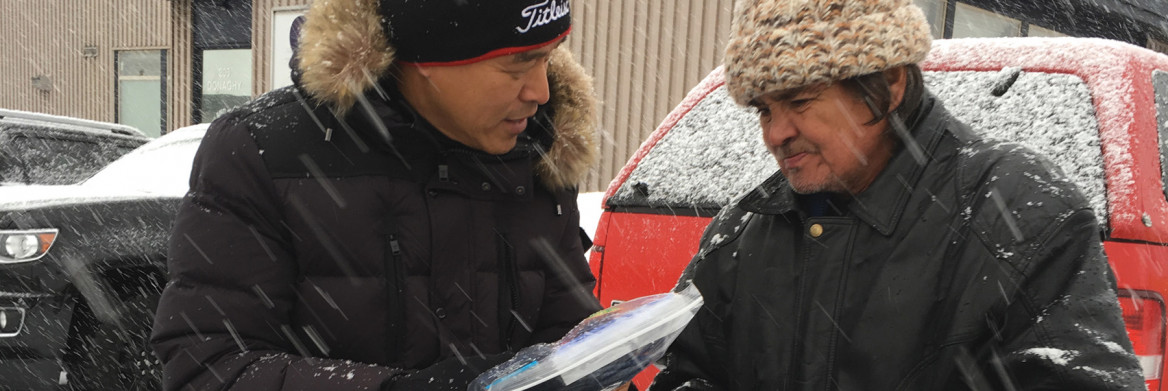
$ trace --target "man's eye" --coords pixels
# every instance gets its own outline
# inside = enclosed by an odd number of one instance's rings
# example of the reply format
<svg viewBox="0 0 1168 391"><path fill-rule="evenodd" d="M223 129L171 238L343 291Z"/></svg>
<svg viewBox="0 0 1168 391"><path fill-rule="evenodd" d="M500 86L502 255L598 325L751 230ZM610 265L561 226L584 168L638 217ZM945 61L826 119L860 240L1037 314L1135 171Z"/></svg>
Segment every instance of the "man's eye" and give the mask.
<svg viewBox="0 0 1168 391"><path fill-rule="evenodd" d="M797 100L792 100L790 103L791 108L795 109L799 109L804 107L809 104L812 100L813 99L795 99Z"/></svg>

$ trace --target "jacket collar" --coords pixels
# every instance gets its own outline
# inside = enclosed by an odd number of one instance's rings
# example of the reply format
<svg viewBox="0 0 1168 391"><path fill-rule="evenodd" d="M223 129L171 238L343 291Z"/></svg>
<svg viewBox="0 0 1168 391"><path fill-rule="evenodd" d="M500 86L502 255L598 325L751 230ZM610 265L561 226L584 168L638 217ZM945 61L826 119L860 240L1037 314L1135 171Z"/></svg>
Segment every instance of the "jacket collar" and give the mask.
<svg viewBox="0 0 1168 391"><path fill-rule="evenodd" d="M378 80L388 75L395 60L395 49L389 45L380 22L378 0L316 0L306 15L302 39L299 44L295 71L299 87L315 101L327 105L340 116L352 109L359 97L376 89ZM551 124L555 138L538 162L536 171L544 185L553 190L574 187L584 179L597 159L596 129L597 105L590 78L565 47L554 51L548 67L548 78L551 94L547 111L552 113Z"/></svg>
<svg viewBox="0 0 1168 391"><path fill-rule="evenodd" d="M913 141L922 149L923 163L903 143L885 168L865 191L855 196L847 206L850 212L885 235L891 234L897 226L909 199L927 165L932 161L932 155L942 136L949 116L938 100L926 91L921 108L915 116L908 121ZM766 214L784 214L797 211L796 195L781 172L777 172L749 193L745 194L739 202L740 207L748 211ZM799 211L804 217L806 213Z"/></svg>

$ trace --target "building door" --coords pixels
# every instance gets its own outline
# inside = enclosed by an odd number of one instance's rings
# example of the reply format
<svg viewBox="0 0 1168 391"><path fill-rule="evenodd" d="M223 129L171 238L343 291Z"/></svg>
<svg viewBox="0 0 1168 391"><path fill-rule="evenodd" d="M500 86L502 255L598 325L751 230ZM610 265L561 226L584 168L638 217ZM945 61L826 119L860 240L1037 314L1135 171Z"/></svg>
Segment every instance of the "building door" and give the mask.
<svg viewBox="0 0 1168 391"><path fill-rule="evenodd" d="M117 71L116 99L117 111L117 122L135 127L151 137L159 137L166 128L166 110L167 104L166 83L166 50L121 50L114 52Z"/></svg>

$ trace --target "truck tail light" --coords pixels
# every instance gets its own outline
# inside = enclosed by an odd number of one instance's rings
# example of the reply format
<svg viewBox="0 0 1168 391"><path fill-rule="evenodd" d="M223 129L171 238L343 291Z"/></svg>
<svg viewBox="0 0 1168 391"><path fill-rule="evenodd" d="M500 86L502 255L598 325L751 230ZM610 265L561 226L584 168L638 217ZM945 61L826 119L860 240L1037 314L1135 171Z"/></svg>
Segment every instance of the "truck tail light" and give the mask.
<svg viewBox="0 0 1168 391"><path fill-rule="evenodd" d="M1129 291L1119 293L1119 301L1124 322L1135 353L1141 364L1146 382L1149 390L1159 390L1160 386L1163 364L1165 343L1164 335L1165 329L1165 305L1163 299L1156 293L1144 291Z"/></svg>

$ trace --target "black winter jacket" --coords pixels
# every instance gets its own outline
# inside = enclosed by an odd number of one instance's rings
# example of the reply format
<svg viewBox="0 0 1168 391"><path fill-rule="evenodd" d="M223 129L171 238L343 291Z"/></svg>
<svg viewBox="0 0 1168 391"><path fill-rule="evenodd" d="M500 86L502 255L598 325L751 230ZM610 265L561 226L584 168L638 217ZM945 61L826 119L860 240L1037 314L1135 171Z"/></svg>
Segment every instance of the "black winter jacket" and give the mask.
<svg viewBox="0 0 1168 391"><path fill-rule="evenodd" d="M170 246L169 281L159 304L151 343L163 363L166 389L313 390L380 389L399 375L449 357L487 355L558 339L580 320L601 308L591 293L595 282L583 257L587 239L581 236L575 186L592 163L593 102L587 78L565 50L557 48L548 71L552 97L510 153L490 156L446 138L411 110L389 84L367 85L365 75L344 81L345 74L306 67L296 86L272 92L213 122L196 157L189 192L180 209ZM308 29L302 42L304 63L323 47L334 46L329 55L367 55L371 52L344 49L346 34ZM336 12L318 7L356 7L367 2L331 1L313 7L308 24ZM363 86L365 101L342 116L333 115L353 102L348 85ZM318 64L361 63L368 59L342 57ZM348 16L377 14L342 10Z"/></svg>
<svg viewBox="0 0 1168 391"><path fill-rule="evenodd" d="M1103 253L1096 217L1078 191L1043 159L1020 146L983 140L946 112L939 102L927 97L912 130L927 159L921 165L902 147L870 187L843 206L837 216L810 217L779 172L719 214L704 233L701 248L678 284L695 283L705 298L705 306L672 346L651 390L698 389L751 390L923 390L1144 389L1140 367L1131 351L1118 308L1114 279Z"/></svg>

